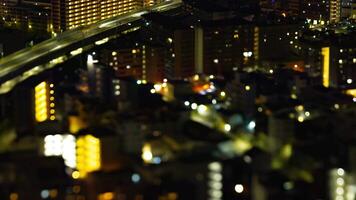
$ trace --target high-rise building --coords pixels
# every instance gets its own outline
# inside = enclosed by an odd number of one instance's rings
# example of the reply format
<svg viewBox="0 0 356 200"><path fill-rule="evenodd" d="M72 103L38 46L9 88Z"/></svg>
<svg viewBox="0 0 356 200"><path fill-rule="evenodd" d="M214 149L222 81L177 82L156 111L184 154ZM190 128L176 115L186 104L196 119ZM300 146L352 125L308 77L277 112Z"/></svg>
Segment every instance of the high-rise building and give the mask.
<svg viewBox="0 0 356 200"><path fill-rule="evenodd" d="M166 68L168 53L165 47L157 47L144 45L140 45L132 48L104 50L102 53L100 61L111 67L115 72L116 77L133 77L139 80L151 82L161 82L166 76L165 68Z"/></svg>
<svg viewBox="0 0 356 200"><path fill-rule="evenodd" d="M0 15L2 19L6 25L16 27L25 30L44 32L51 32L51 5L49 1L20 1L22 2L16 1L4 0L0 2L1 2L0 11Z"/></svg>
<svg viewBox="0 0 356 200"><path fill-rule="evenodd" d="M346 32L341 32L340 28L331 29L331 28L327 31L317 31L306 33L302 36L303 43L304 55L306 66L306 72L313 77L320 77L322 85L325 87L333 87L335 88L340 87L353 88L355 83L356 76L356 72L355 68L356 64L356 58L355 54L356 48L355 44L356 44L353 31Z"/></svg>
<svg viewBox="0 0 356 200"><path fill-rule="evenodd" d="M100 20L105 19L122 14L126 13L143 6L143 0L127 0L123 1L117 0L52 0L52 13L53 27L55 32L60 32L69 29L75 28L84 25L88 25L96 22Z"/></svg>

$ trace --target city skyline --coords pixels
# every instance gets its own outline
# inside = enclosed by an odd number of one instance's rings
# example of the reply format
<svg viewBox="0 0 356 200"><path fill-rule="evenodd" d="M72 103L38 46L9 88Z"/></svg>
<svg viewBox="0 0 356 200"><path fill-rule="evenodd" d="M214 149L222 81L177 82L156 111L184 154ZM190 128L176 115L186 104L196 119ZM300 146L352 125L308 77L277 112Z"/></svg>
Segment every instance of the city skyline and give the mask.
<svg viewBox="0 0 356 200"><path fill-rule="evenodd" d="M0 0L0 198L12 200L52 199L65 200L227 200L231 199L258 200L296 200L305 199L356 200L356 192L356 75L356 2L349 0L252 0L40 0Z"/></svg>

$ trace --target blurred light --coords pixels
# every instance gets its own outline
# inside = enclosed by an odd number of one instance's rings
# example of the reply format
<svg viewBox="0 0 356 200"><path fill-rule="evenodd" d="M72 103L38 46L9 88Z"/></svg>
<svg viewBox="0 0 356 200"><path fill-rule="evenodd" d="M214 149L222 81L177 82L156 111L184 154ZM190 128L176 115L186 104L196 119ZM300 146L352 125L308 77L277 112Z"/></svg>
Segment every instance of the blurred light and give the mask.
<svg viewBox="0 0 356 200"><path fill-rule="evenodd" d="M248 91L252 88L248 85L246 85L245 88L246 91Z"/></svg>
<svg viewBox="0 0 356 200"><path fill-rule="evenodd" d="M246 155L243 157L243 160L247 163L251 163L252 162L252 158L250 156Z"/></svg>
<svg viewBox="0 0 356 200"><path fill-rule="evenodd" d="M214 198L221 198L222 196L222 192L219 190L210 190L209 192L210 196L212 196Z"/></svg>
<svg viewBox="0 0 356 200"><path fill-rule="evenodd" d="M338 195L343 195L344 193L344 189L341 187L337 187L336 192Z"/></svg>
<svg viewBox="0 0 356 200"><path fill-rule="evenodd" d="M218 65L219 61L218 59L214 59L213 61L216 65L217 63Z"/></svg>
<svg viewBox="0 0 356 200"><path fill-rule="evenodd" d="M189 101L185 101L184 104L185 106L189 106L190 104L190 102Z"/></svg>
<svg viewBox="0 0 356 200"><path fill-rule="evenodd" d="M310 112L306 111L305 114L306 117L309 117L310 116Z"/></svg>
<svg viewBox="0 0 356 200"><path fill-rule="evenodd" d="M209 173L209 178L215 181L221 181L222 179L222 175L219 173Z"/></svg>
<svg viewBox="0 0 356 200"><path fill-rule="evenodd" d="M36 86L35 89L35 117L37 122L41 122L45 121L49 118L48 109L49 111L48 104L49 104L48 95L47 83L46 82L42 82Z"/></svg>
<svg viewBox="0 0 356 200"><path fill-rule="evenodd" d="M251 121L251 123L250 121L247 127L250 131L254 130L256 126L256 125L255 121Z"/></svg>
<svg viewBox="0 0 356 200"><path fill-rule="evenodd" d="M196 75L194 75L193 79L195 80L193 81L198 81L199 79L199 75L197 73Z"/></svg>
<svg viewBox="0 0 356 200"><path fill-rule="evenodd" d="M213 99L212 102L212 104L215 104L213 105L217 104L217 100L215 99Z"/></svg>
<svg viewBox="0 0 356 200"><path fill-rule="evenodd" d="M323 56L323 71L322 69L323 77L323 86L325 87L329 87L330 83L329 84L330 74L330 48L328 47L324 47L323 49L322 47L321 53Z"/></svg>
<svg viewBox="0 0 356 200"><path fill-rule="evenodd" d="M136 82L138 85L142 84L142 81L141 80L137 80Z"/></svg>
<svg viewBox="0 0 356 200"><path fill-rule="evenodd" d="M139 182L141 178L140 175L135 173L135 175L134 173L131 177L132 182L134 183L138 183Z"/></svg>
<svg viewBox="0 0 356 200"><path fill-rule="evenodd" d="M101 165L101 147L100 140L97 138L91 135L86 135L78 138L76 143L77 145L77 168L80 173L80 178L83 178L89 173L100 169Z"/></svg>
<svg viewBox="0 0 356 200"><path fill-rule="evenodd" d="M161 158L159 157L154 157L152 160L153 163L156 164L160 164L161 162Z"/></svg>
<svg viewBox="0 0 356 200"><path fill-rule="evenodd" d="M113 200L115 195L114 194L113 192L106 192L98 195L98 200Z"/></svg>
<svg viewBox="0 0 356 200"><path fill-rule="evenodd" d="M340 168L337 169L337 174L340 176L344 176L345 172L344 169Z"/></svg>
<svg viewBox="0 0 356 200"><path fill-rule="evenodd" d="M49 191L47 190L42 190L40 194L41 196L41 198L45 199L49 197Z"/></svg>
<svg viewBox="0 0 356 200"><path fill-rule="evenodd" d="M221 163L217 162L213 162L208 165L208 169L211 171L220 172L222 171L222 167Z"/></svg>
<svg viewBox="0 0 356 200"><path fill-rule="evenodd" d="M154 89L158 92L160 92L162 89L162 85L160 84L154 84Z"/></svg>
<svg viewBox="0 0 356 200"><path fill-rule="evenodd" d="M229 132L231 129L231 125L229 124L225 124L224 126L224 130L227 132Z"/></svg>
<svg viewBox="0 0 356 200"><path fill-rule="evenodd" d="M221 182L216 182L212 181L210 182L209 182L208 186L211 188L215 190L221 190L223 186Z"/></svg>
<svg viewBox="0 0 356 200"><path fill-rule="evenodd" d="M285 190L289 190L293 189L294 184L291 182L285 182L283 185L283 186Z"/></svg>
<svg viewBox="0 0 356 200"><path fill-rule="evenodd" d="M253 53L250 51L248 52L243 52L243 56L246 57L251 57Z"/></svg>
<svg viewBox="0 0 356 200"><path fill-rule="evenodd" d="M152 151L151 150L151 146L149 144L145 144L142 149L142 160L143 158L144 162L149 163L152 161L153 157Z"/></svg>
<svg viewBox="0 0 356 200"><path fill-rule="evenodd" d="M347 79L347 83L350 84L354 83L353 82L353 80L351 79Z"/></svg>
<svg viewBox="0 0 356 200"><path fill-rule="evenodd" d="M19 195L16 193L11 193L10 196L10 200L18 200Z"/></svg>
<svg viewBox="0 0 356 200"><path fill-rule="evenodd" d="M156 90L155 89L151 89L150 92L152 94L156 93Z"/></svg>
<svg viewBox="0 0 356 200"><path fill-rule="evenodd" d="M338 177L336 183L337 181L337 185L342 185L340 186L344 185L344 181L345 182L343 178L339 177L339 179Z"/></svg>
<svg viewBox="0 0 356 200"><path fill-rule="evenodd" d="M72 172L72 177L73 179L77 179L80 178L80 172L79 171L76 171Z"/></svg>
<svg viewBox="0 0 356 200"><path fill-rule="evenodd" d="M298 122L304 122L304 117L302 116L298 116L298 120L297 118Z"/></svg>
<svg viewBox="0 0 356 200"><path fill-rule="evenodd" d="M240 193L241 193L245 190L244 189L243 185L239 184L236 184L234 188L235 190L235 192Z"/></svg>
<svg viewBox="0 0 356 200"><path fill-rule="evenodd" d="M223 91L221 91L220 94L221 97L225 97L226 95L227 94Z"/></svg>
<svg viewBox="0 0 356 200"><path fill-rule="evenodd" d="M199 105L197 109L198 113L202 115L206 115L208 110L208 107L204 105Z"/></svg>
<svg viewBox="0 0 356 200"><path fill-rule="evenodd" d="M196 103L192 103L191 106L192 109L195 110L199 107L198 106Z"/></svg>
<svg viewBox="0 0 356 200"><path fill-rule="evenodd" d="M340 108L339 104L335 104L334 107L335 109L339 109Z"/></svg>

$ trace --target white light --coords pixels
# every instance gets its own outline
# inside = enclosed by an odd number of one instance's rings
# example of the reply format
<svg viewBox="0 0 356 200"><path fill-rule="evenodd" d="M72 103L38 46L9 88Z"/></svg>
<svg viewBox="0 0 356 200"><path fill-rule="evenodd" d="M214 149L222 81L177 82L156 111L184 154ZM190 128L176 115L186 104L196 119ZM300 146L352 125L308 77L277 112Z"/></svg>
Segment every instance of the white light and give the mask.
<svg viewBox="0 0 356 200"><path fill-rule="evenodd" d="M356 102L356 97L354 97L353 100L353 102Z"/></svg>
<svg viewBox="0 0 356 200"><path fill-rule="evenodd" d="M337 173L339 176L343 176L345 173L344 169L340 168L337 169Z"/></svg>
<svg viewBox="0 0 356 200"><path fill-rule="evenodd" d="M306 111L305 114L306 117L309 117L310 116L310 112Z"/></svg>
<svg viewBox="0 0 356 200"><path fill-rule="evenodd" d="M212 104L215 104L213 105L217 104L217 100L215 99L213 99L212 102Z"/></svg>
<svg viewBox="0 0 356 200"><path fill-rule="evenodd" d="M344 193L344 189L341 187L337 187L336 192L338 195L343 195Z"/></svg>
<svg viewBox="0 0 356 200"><path fill-rule="evenodd" d="M252 158L249 156L247 155L246 154L243 158L246 163L251 163L252 162Z"/></svg>
<svg viewBox="0 0 356 200"><path fill-rule="evenodd" d="M250 130L255 130L253 129L257 126L256 125L255 121L251 121L248 125L247 128Z"/></svg>
<svg viewBox="0 0 356 200"><path fill-rule="evenodd" d="M199 105L197 109L198 113L202 115L206 115L208 110L207 106L203 105Z"/></svg>
<svg viewBox="0 0 356 200"><path fill-rule="evenodd" d="M221 91L220 94L221 97L225 97L226 95L227 94L223 91Z"/></svg>
<svg viewBox="0 0 356 200"><path fill-rule="evenodd" d="M138 183L139 182L141 178L140 175L135 173L135 175L134 173L131 177L132 182L134 183Z"/></svg>
<svg viewBox="0 0 356 200"><path fill-rule="evenodd" d="M236 189L234 190L238 193L242 193L244 190L244 189L243 185L239 184L236 184L234 189Z"/></svg>
<svg viewBox="0 0 356 200"><path fill-rule="evenodd" d="M221 190L223 186L221 182L210 181L208 185L209 185L209 187L214 189L217 190Z"/></svg>
<svg viewBox="0 0 356 200"><path fill-rule="evenodd" d="M184 104L185 106L189 106L190 104L190 102L189 101L185 101Z"/></svg>
<svg viewBox="0 0 356 200"><path fill-rule="evenodd" d="M219 190L210 190L209 192L210 196L212 196L214 198L221 198L222 196L222 192Z"/></svg>
<svg viewBox="0 0 356 200"><path fill-rule="evenodd" d="M40 194L41 196L41 198L45 199L49 197L50 194L48 190L42 190Z"/></svg>
<svg viewBox="0 0 356 200"><path fill-rule="evenodd" d="M216 65L217 63L218 65L219 61L218 59L214 59L213 61Z"/></svg>
<svg viewBox="0 0 356 200"><path fill-rule="evenodd" d="M252 88L248 85L246 85L245 88L246 91L248 91Z"/></svg>
<svg viewBox="0 0 356 200"><path fill-rule="evenodd" d="M352 84L353 80L351 79L347 79L347 82L348 84Z"/></svg>
<svg viewBox="0 0 356 200"><path fill-rule="evenodd" d="M191 109L195 110L199 107L198 106L196 103L192 103L191 105Z"/></svg>
<svg viewBox="0 0 356 200"><path fill-rule="evenodd" d="M342 196L336 196L335 200L344 200L344 197Z"/></svg>
<svg viewBox="0 0 356 200"><path fill-rule="evenodd" d="M231 125L229 124L225 124L224 126L224 130L227 132L229 132L231 129Z"/></svg>
<svg viewBox="0 0 356 200"><path fill-rule="evenodd" d="M143 83L142 82L141 80L137 80L137 82L135 82L139 85Z"/></svg>
<svg viewBox="0 0 356 200"><path fill-rule="evenodd" d="M153 94L157 92L156 91L155 89L151 89L150 91L152 95Z"/></svg>
<svg viewBox="0 0 356 200"><path fill-rule="evenodd" d="M337 181L337 185L342 185L340 186L344 185L344 179L339 177L338 179L337 177L336 183Z"/></svg>
<svg viewBox="0 0 356 200"><path fill-rule="evenodd" d="M208 165L208 169L212 171L221 172L222 171L222 167L221 163L217 162L213 162Z"/></svg>
<svg viewBox="0 0 356 200"><path fill-rule="evenodd" d="M215 181L221 181L222 179L222 175L219 173L209 173L209 178Z"/></svg>
<svg viewBox="0 0 356 200"><path fill-rule="evenodd" d="M251 57L253 53L250 51L248 52L243 52L243 56L246 57Z"/></svg>

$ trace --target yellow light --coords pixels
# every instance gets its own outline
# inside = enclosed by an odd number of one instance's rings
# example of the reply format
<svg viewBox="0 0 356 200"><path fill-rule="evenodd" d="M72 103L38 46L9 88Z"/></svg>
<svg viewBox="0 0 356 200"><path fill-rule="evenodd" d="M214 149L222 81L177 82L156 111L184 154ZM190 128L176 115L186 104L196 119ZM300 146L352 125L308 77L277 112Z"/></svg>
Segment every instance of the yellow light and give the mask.
<svg viewBox="0 0 356 200"><path fill-rule="evenodd" d="M193 79L195 80L193 81L198 81L199 79L199 75L195 74L197 75L194 75Z"/></svg>
<svg viewBox="0 0 356 200"><path fill-rule="evenodd" d="M74 171L72 174L72 178L75 179L81 178L80 177L80 172L78 171Z"/></svg>
<svg viewBox="0 0 356 200"><path fill-rule="evenodd" d="M248 91L252 88L248 85L246 85L245 88L246 91Z"/></svg>
<svg viewBox="0 0 356 200"><path fill-rule="evenodd" d="M325 87L329 87L330 85L329 79L330 79L330 48L328 47L324 47L323 49L322 47L321 53L323 57L323 86Z"/></svg>
<svg viewBox="0 0 356 200"><path fill-rule="evenodd" d="M298 120L299 122L303 122L304 121L304 117L300 116L299 115Z"/></svg>
<svg viewBox="0 0 356 200"><path fill-rule="evenodd" d="M80 177L83 178L87 175L86 174L100 169L101 165L101 161L100 140L97 138L91 135L87 135L85 136L79 137L77 141L77 168L80 173Z"/></svg>
<svg viewBox="0 0 356 200"><path fill-rule="evenodd" d="M35 89L35 117L37 122L42 122L47 120L49 116L48 115L48 110L47 103L48 99L47 90L47 84L46 82L42 82L36 86Z"/></svg>
<svg viewBox="0 0 356 200"><path fill-rule="evenodd" d="M114 193L112 192L106 192L98 195L98 200L110 200L114 199Z"/></svg>
<svg viewBox="0 0 356 200"><path fill-rule="evenodd" d="M10 200L17 200L19 195L16 193L11 193L10 196Z"/></svg>
<svg viewBox="0 0 356 200"><path fill-rule="evenodd" d="M149 144L145 144L142 149L142 160L143 158L144 162L149 163L152 161L153 157L152 151L151 150L151 146Z"/></svg>
<svg viewBox="0 0 356 200"><path fill-rule="evenodd" d="M223 91L221 91L220 94L221 97L225 97L226 95L227 94Z"/></svg>

